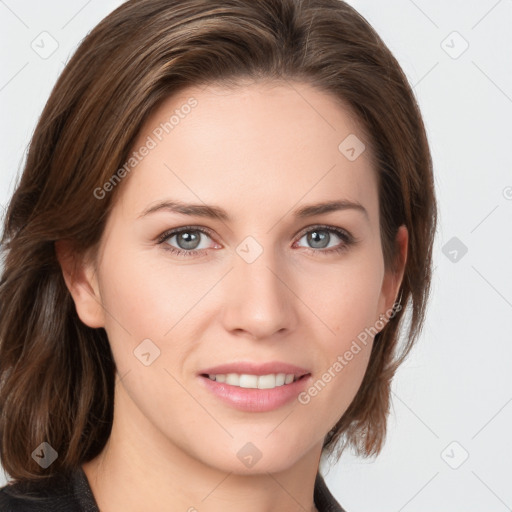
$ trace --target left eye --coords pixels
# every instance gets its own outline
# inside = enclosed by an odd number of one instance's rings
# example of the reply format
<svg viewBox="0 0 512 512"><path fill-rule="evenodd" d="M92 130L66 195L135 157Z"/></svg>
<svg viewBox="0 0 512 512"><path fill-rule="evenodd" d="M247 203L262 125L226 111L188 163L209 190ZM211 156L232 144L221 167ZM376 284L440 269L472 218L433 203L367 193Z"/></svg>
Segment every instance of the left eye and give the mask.
<svg viewBox="0 0 512 512"><path fill-rule="evenodd" d="M305 238L309 245L308 249L331 249L333 246L328 244L333 241L333 234L335 239L338 238L338 242L334 241L335 242L334 246L335 248L339 247L340 239L344 246L350 244L350 238L347 233L339 229L323 227L317 227L308 231L301 237L299 241Z"/></svg>

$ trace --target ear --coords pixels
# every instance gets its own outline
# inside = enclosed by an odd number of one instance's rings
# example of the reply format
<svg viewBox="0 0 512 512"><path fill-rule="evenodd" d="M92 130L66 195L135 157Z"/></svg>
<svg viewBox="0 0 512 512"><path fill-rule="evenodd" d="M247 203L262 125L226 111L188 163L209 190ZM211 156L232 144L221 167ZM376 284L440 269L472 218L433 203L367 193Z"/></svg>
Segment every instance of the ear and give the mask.
<svg viewBox="0 0 512 512"><path fill-rule="evenodd" d="M86 325L92 328L99 328L105 326L105 317L95 268L93 262L88 259L87 255L79 256L73 247L71 242L67 240L60 240L55 242L55 250L63 275L66 285L74 301L77 313L82 322Z"/></svg>
<svg viewBox="0 0 512 512"><path fill-rule="evenodd" d="M408 231L405 225L401 225L398 230L395 241L398 247L398 253L396 262L394 268L387 269L383 281L381 297L379 304L379 313L385 316L387 311L389 311L398 300L398 293L403 279L408 253Z"/></svg>

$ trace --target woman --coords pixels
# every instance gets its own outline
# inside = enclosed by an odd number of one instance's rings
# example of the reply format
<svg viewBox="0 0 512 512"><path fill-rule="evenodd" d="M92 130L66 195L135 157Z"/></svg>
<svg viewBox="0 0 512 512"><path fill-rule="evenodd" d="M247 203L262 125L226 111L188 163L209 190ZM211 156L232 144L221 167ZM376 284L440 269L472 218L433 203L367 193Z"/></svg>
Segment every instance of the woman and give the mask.
<svg viewBox="0 0 512 512"><path fill-rule="evenodd" d="M321 456L338 457L349 446L362 456L378 455L384 441L392 377L420 334L429 292L436 211L431 158L420 111L400 66L370 25L351 6L337 0L208 0L130 0L107 17L85 38L57 82L34 133L25 168L6 215L3 242L5 264L0 285L0 419L2 465L13 480L0 491L0 508L42 510L234 510L343 510L326 487L319 466ZM398 342L405 305L410 313L402 347Z"/></svg>

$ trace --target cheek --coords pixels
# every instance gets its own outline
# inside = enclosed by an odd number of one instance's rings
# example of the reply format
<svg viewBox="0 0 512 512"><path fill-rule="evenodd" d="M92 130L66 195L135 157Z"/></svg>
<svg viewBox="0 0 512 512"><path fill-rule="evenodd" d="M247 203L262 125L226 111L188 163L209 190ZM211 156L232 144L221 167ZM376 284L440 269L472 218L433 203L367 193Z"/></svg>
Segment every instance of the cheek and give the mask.
<svg viewBox="0 0 512 512"><path fill-rule="evenodd" d="M317 318L313 318L314 336L318 343L318 352L322 355L318 362L319 372L312 384L299 399L299 402L314 409L310 414L326 414L330 417L326 420L332 427L348 407L357 393L368 365L379 316L378 305L382 282L383 263L379 258L359 253L359 257L345 260L344 264L333 268L324 267L322 272L311 269L301 280L300 296L305 298L305 302Z"/></svg>
<svg viewBox="0 0 512 512"><path fill-rule="evenodd" d="M374 325L379 315L378 306L382 287L383 265L381 258L369 251L359 251L331 265L310 265L301 271L296 278L297 288L295 288L297 294L319 320L318 325L324 324L325 336L327 346L338 349L342 348L344 343L355 337L366 328Z"/></svg>
<svg viewBox="0 0 512 512"><path fill-rule="evenodd" d="M204 315L208 304L207 295L226 271L212 265L182 265L171 261L162 254L156 255L154 250L133 252L126 248L121 259L118 255L120 251L105 253L102 265L102 298L106 312L106 330L120 376L130 371L130 376L149 389L155 386L151 393L155 399L162 392L173 394L172 389L176 388L173 402L187 399L181 396L179 387L169 374L177 375L188 366L191 353L198 348L195 341L204 338ZM144 362L150 362L149 366L145 367Z"/></svg>
<svg viewBox="0 0 512 512"><path fill-rule="evenodd" d="M161 338L170 331L177 322L194 309L194 307L218 279L212 272L202 271L200 266L179 265L153 253L142 251L136 254L125 253L125 257L119 258L106 256L104 261L102 298L105 306L125 329L137 336ZM107 317L107 322L112 325L114 320Z"/></svg>

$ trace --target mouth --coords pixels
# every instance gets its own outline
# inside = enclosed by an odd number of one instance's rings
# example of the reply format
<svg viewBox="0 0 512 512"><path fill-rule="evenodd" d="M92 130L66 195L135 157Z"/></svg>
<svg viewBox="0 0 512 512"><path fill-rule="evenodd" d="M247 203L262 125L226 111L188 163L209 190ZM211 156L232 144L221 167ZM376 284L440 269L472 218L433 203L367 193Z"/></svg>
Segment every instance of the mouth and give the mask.
<svg viewBox="0 0 512 512"><path fill-rule="evenodd" d="M222 403L232 408L243 412L258 413L271 412L294 402L298 396L312 382L312 373L268 373L252 374L231 372L229 373L201 373L197 376L204 390L217 398Z"/></svg>

